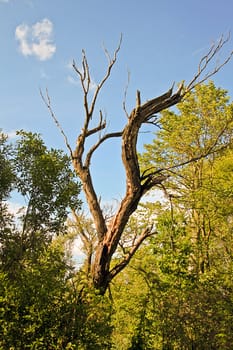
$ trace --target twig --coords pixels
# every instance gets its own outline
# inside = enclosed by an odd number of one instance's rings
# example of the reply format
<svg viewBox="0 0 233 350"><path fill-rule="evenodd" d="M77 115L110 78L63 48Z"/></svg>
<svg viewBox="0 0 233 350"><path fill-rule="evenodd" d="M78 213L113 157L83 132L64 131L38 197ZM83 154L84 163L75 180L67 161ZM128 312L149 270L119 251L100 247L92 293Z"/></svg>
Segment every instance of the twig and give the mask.
<svg viewBox="0 0 233 350"><path fill-rule="evenodd" d="M229 62L233 54L233 51L231 51L227 58L220 64L217 64L214 69L209 72L202 78L201 77L202 74L206 69L209 64L213 59L216 55L229 40L230 38L230 32L226 38L225 40L223 34L217 43L213 43L210 48L206 55L203 56L200 61L198 66L198 70L196 74L192 80L190 82L185 89L184 94L184 95L188 92L192 90L198 85L204 82L212 76L216 74L221 68ZM200 77L201 79L199 80Z"/></svg>
<svg viewBox="0 0 233 350"><path fill-rule="evenodd" d="M48 93L48 89L46 87L46 98L42 92L41 88L40 90L40 94L42 98L42 99L47 107L49 111L51 116L63 137L65 142L65 144L70 153L71 158L73 153L72 150L72 149L68 141L68 139L65 133L56 116L52 109L51 104L51 102L50 97Z"/></svg>
<svg viewBox="0 0 233 350"><path fill-rule="evenodd" d="M127 74L127 82L124 93L123 105L123 109L127 117L128 119L129 117L129 115L126 109L126 102L127 94L129 86L130 80L130 72L128 69Z"/></svg>

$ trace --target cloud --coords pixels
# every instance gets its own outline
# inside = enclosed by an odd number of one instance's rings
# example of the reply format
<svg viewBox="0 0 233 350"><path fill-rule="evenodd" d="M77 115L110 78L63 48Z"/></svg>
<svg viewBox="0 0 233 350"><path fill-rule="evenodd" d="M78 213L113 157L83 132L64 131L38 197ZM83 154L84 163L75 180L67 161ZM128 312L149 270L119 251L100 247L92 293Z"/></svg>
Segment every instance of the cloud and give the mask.
<svg viewBox="0 0 233 350"><path fill-rule="evenodd" d="M0 0L0 3L8 3L10 1L8 0Z"/></svg>
<svg viewBox="0 0 233 350"><path fill-rule="evenodd" d="M56 50L56 45L52 41L53 27L53 23L49 20L45 18L40 22L38 22L31 26L31 27L24 23L17 26L15 32L15 36L19 43L19 49L21 53L25 56L34 56L40 60L43 61L50 59L54 54Z"/></svg>

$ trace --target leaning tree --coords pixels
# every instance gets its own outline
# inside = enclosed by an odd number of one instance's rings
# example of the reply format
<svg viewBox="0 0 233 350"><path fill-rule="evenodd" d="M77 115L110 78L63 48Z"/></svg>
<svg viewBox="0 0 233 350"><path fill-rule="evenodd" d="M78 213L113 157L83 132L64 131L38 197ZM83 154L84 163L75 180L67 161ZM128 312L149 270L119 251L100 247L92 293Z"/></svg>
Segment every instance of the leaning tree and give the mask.
<svg viewBox="0 0 233 350"><path fill-rule="evenodd" d="M123 129L117 132L107 133L99 133L106 128L106 121L103 117L101 111L96 126L92 128L91 123L98 96L103 86L110 76L121 46L122 37L112 57L105 48L105 52L108 60L107 68L103 78L96 87L92 95L92 84L90 71L85 51L82 52L82 64L80 69L73 60L73 68L79 77L83 93L84 103L84 118L83 127L76 141L76 146L73 150L52 108L51 101L47 90L45 95L41 92L42 97L51 115L63 136L71 158L73 166L82 183L82 186L95 227L97 235L97 242L91 268L91 274L94 286L101 294L105 293L111 281L129 262L144 240L156 231L151 226L144 228L140 234L133 241L132 246L128 249L121 261L111 265L113 256L119 245L122 235L131 215L135 212L140 201L145 194L153 188L162 184L168 178L171 167L166 167L158 169L149 169L142 172L139 165L137 150L137 142L140 129L144 123L150 123L159 126L159 113L164 110L181 102L187 94L191 92L197 84L202 83L215 74L232 58L232 51L223 62L211 65L219 52L229 39L222 36L219 41L211 46L208 52L200 60L197 72L188 84L181 83L175 92L173 86L167 92L144 103L141 102L140 91L136 92L136 106L127 117L127 121ZM121 138L122 144L121 148L122 162L125 170L126 182L125 194L111 220L107 220L93 184L90 168L92 157L101 144L111 138ZM172 168L179 167L207 156L208 154L198 153L192 158L175 164ZM84 150L87 145L87 139L92 135L97 133L100 135L97 141L85 153ZM210 66L214 67L209 70Z"/></svg>

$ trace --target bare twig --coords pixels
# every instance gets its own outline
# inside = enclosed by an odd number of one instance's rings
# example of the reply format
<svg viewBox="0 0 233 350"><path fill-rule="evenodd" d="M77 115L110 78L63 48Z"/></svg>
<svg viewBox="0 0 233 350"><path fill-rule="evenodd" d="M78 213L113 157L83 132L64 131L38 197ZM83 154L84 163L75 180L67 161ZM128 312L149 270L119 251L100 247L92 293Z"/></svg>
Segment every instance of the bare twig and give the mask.
<svg viewBox="0 0 233 350"><path fill-rule="evenodd" d="M88 152L86 156L85 165L85 167L88 167L90 164L91 158L96 149L106 140L110 138L120 137L122 136L122 132L112 132L114 133L109 133L100 138L97 143L92 146Z"/></svg>
<svg viewBox="0 0 233 350"><path fill-rule="evenodd" d="M129 117L129 115L126 109L126 101L128 89L130 81L130 72L128 69L127 74L127 82L124 93L123 105L123 109L127 117L128 119Z"/></svg>
<svg viewBox="0 0 233 350"><path fill-rule="evenodd" d="M148 227L145 229L143 231L136 241L135 242L135 243L122 261L116 265L111 269L109 273L111 277L110 278L111 280L127 265L138 249L141 245L143 241L147 238L151 236L156 233L153 230L153 225L150 226L152 227Z"/></svg>
<svg viewBox="0 0 233 350"><path fill-rule="evenodd" d="M48 89L46 87L46 98L42 92L41 88L40 90L40 94L42 98L42 99L47 107L50 113L50 114L56 125L60 131L64 139L65 143L66 146L69 151L71 158L73 153L72 150L72 149L68 141L68 139L65 133L56 116L51 106L51 101L50 97L48 93Z"/></svg>
<svg viewBox="0 0 233 350"><path fill-rule="evenodd" d="M89 110L90 115L92 115L94 110L96 101L99 93L102 87L106 81L109 77L111 73L112 68L115 63L117 59L117 56L120 50L122 41L122 34L121 34L118 46L117 47L112 58L110 57L109 53L108 53L105 48L105 52L107 55L109 63L108 66L106 73L101 82L98 84L94 94L90 108L90 112Z"/></svg>
<svg viewBox="0 0 233 350"><path fill-rule="evenodd" d="M129 81L129 75L124 95L123 108L128 119L122 131L102 135L102 131L107 127L101 111L98 126L90 127L91 121L100 91L110 75L117 58L121 46L122 38L121 34L118 46L111 57L108 50L104 48L108 63L104 76L90 96L91 91L91 75L85 51L82 51L82 65L79 69L73 60L73 68L79 76L83 92L85 117L82 129L77 139L76 148L72 151L65 134L52 110L48 91L46 98L41 95L63 137L72 157L73 165L76 172L81 180L95 228L97 239L92 270L92 275L94 286L99 289L100 293L104 294L111 281L130 261L144 240L154 233L152 227L146 228L135 240L123 260L111 269L111 263L113 255L121 243L122 235L131 216L137 208L143 195L155 185L161 186L175 169L205 157L218 148L218 140L221 135L221 131L211 143L207 145L200 154L195 155L190 159L154 171L148 170L141 175L138 158L137 147L138 136L142 125L148 123L158 126L157 114L166 109L175 105L183 100L184 96L198 85L216 73L231 59L233 52L221 63L217 62L216 66L208 72L208 68L216 56L229 39L222 36L218 42L212 45L206 55L201 58L196 74L186 87L181 83L177 91L173 93L174 85L165 93L141 104L140 92L137 91L135 108L128 114L126 110L126 100ZM93 184L90 166L93 153L105 140L115 137L122 137L122 161L125 169L126 181L126 189L124 197L110 222L106 220ZM85 143L88 137L99 132L99 137L96 143L88 149L84 158Z"/></svg>
<svg viewBox="0 0 233 350"><path fill-rule="evenodd" d="M225 40L223 34L218 41L218 42L212 44L209 50L206 55L203 56L200 61L198 66L198 70L196 74L190 82L185 88L184 91L184 95L188 92L192 90L198 85L204 82L214 75L224 66L229 62L233 54L233 51L231 51L227 58L220 64L216 62L216 66L209 72L207 72L202 78L202 75L205 71L207 67L220 51L225 44L229 41L230 37L230 32L226 38Z"/></svg>

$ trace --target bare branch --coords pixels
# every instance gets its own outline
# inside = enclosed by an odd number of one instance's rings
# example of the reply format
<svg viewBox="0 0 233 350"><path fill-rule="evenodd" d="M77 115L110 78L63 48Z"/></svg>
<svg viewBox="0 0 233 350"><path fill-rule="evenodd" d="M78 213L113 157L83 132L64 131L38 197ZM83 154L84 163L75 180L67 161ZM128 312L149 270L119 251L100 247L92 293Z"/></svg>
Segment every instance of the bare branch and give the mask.
<svg viewBox="0 0 233 350"><path fill-rule="evenodd" d="M119 137L123 136L122 135L122 132L112 132L114 133L109 133L100 138L96 144L92 146L86 156L85 165L85 167L88 167L90 164L91 158L96 149L106 140L110 138Z"/></svg>
<svg viewBox="0 0 233 350"><path fill-rule="evenodd" d="M106 125L106 120L103 121L102 111L100 109L100 118L99 125L96 127L92 129L87 131L86 136L87 137L104 129L105 129Z"/></svg>
<svg viewBox="0 0 233 350"><path fill-rule="evenodd" d="M207 156L215 153L228 147L228 144L221 145L220 147L216 148L218 142L220 138L223 134L226 129L225 125L219 132L215 139L209 147L202 153L196 156L174 165L167 167L162 168L148 174L145 173L149 171L153 168L148 169L144 171L141 177L141 181L144 181L142 185L144 193L151 189L154 186L159 184L160 186L169 176L170 175L162 174L160 173L165 172L169 172L174 173L173 170L178 168L189 164L200 160L207 157Z"/></svg>
<svg viewBox="0 0 233 350"><path fill-rule="evenodd" d="M64 139L65 143L66 146L69 151L71 158L73 153L72 150L72 149L68 141L68 139L56 116L52 109L51 104L51 102L50 97L48 93L48 89L46 89L46 98L42 92L41 88L40 90L40 94L42 98L42 99L47 107L50 113L50 114L56 125L60 131Z"/></svg>
<svg viewBox="0 0 233 350"><path fill-rule="evenodd" d="M73 68L80 78L82 88L85 94L87 95L89 91L91 80L90 72L89 67L86 56L85 50L82 50L82 70L78 68L74 60L72 64Z"/></svg>
<svg viewBox="0 0 233 350"><path fill-rule="evenodd" d="M79 76L83 92L84 106L85 111L86 115L86 119L89 123L90 117L89 112L88 101L88 97L90 82L91 77L90 79L89 67L87 62L86 55L84 50L82 50L82 71L77 67L75 62L73 59L73 63L72 65L75 71Z"/></svg>
<svg viewBox="0 0 233 350"><path fill-rule="evenodd" d="M106 74L105 75L102 80L98 85L95 91L90 108L90 112L89 110L90 115L92 115L94 110L97 98L100 91L102 87L106 81L109 77L111 73L112 68L115 63L117 59L117 55L120 50L122 41L122 34L121 34L118 46L117 47L112 58L111 58L109 54L107 54L107 55L109 62L109 63ZM106 50L105 51L106 53Z"/></svg>
<svg viewBox="0 0 233 350"><path fill-rule="evenodd" d="M205 71L207 67L220 51L225 44L229 41L230 37L230 32L226 38L225 40L223 34L217 43L213 43L210 48L206 55L203 56L200 61L198 66L198 70L196 74L187 86L185 87L183 95L192 90L198 85L204 82L214 75L224 66L229 62L233 54L233 51L231 51L227 58L220 64L217 63L215 67L209 72L207 72L202 78L202 75Z"/></svg>
<svg viewBox="0 0 233 350"><path fill-rule="evenodd" d="M126 101L128 89L130 80L130 73L128 69L127 80L127 82L124 93L123 105L123 109L127 117L128 119L129 117L129 115L126 109Z"/></svg>
<svg viewBox="0 0 233 350"><path fill-rule="evenodd" d="M161 112L161 111L174 105L181 101L182 97L181 92L182 88L179 88L177 92L173 94L173 89L174 83L171 88L164 94L160 96L150 100L144 103L140 108L140 113L143 117L143 123L148 122L153 115L153 118L155 114Z"/></svg>
<svg viewBox="0 0 233 350"><path fill-rule="evenodd" d="M135 242L135 243L122 261L116 265L111 269L109 273L110 279L111 280L126 266L127 266L132 258L135 254L138 249L141 245L144 240L149 237L156 233L152 231L153 229L153 224L152 226L145 229Z"/></svg>
<svg viewBox="0 0 233 350"><path fill-rule="evenodd" d="M121 244L122 235L131 215L135 212L142 197L148 190L157 185L163 187L163 183L175 169L205 157L219 148L218 141L222 134L217 135L215 140L205 146L199 154L179 163L156 170L148 169L141 174L140 169L137 150L137 142L141 126L146 123L158 126L158 113L181 102L186 94L192 90L195 86L203 82L216 73L231 59L233 52L221 63L217 63L215 67L208 72L209 67L216 56L229 39L222 36L218 42L212 45L206 55L201 58L196 74L186 87L181 83L176 92L173 91L174 85L165 93L144 103L141 103L140 91L137 91L135 108L128 114L126 110L126 100L129 81L129 72L128 81L124 95L123 107L128 120L122 131L102 134L107 125L100 110L99 123L93 127L89 127L100 91L110 75L118 56L122 41L122 34L119 43L112 56L109 54L108 50L104 48L108 63L106 70L102 79L91 95L91 75L85 51L82 51L82 65L79 69L73 60L73 69L78 74L83 92L84 109L85 113L83 127L77 139L76 148L72 151L65 134L51 108L51 104L48 92L46 98L41 94L43 99L65 140L66 145L70 152L75 170L81 180L97 236L97 242L95 248L94 260L92 264L92 276L94 285L103 295L112 279L127 265L142 243L146 238L153 234L152 227L145 229L138 238L133 238L131 247L123 259L111 269L112 258L117 249ZM90 167L92 155L105 140L115 137L122 137L122 160L126 177L126 189L125 194L116 212L109 222L105 217L93 184ZM87 151L84 158L85 143L88 137L99 132L99 138ZM84 240L88 237L85 231L82 236Z"/></svg>
<svg viewBox="0 0 233 350"><path fill-rule="evenodd" d="M89 243L89 239L86 234L84 230L83 222L82 221L80 217L80 216L84 216L81 214L78 215L75 211L75 210L72 209L72 214L75 221L75 227L76 225L79 231L80 236L81 234L81 239L82 241L85 245Z"/></svg>

